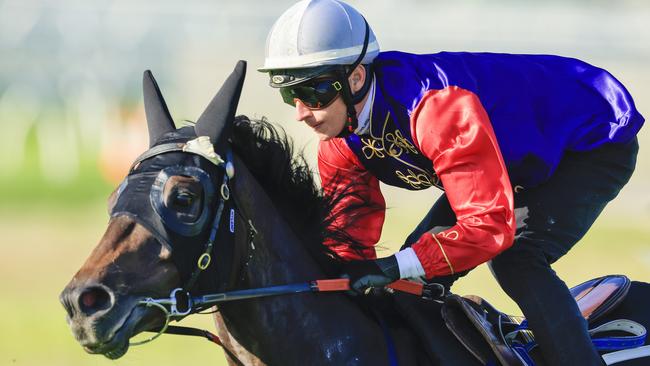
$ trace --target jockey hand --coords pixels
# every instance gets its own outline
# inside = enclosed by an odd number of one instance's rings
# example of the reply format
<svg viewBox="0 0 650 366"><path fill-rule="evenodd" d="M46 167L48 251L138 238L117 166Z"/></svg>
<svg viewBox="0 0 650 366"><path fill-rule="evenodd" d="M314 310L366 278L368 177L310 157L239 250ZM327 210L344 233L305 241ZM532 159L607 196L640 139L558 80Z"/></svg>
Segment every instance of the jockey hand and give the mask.
<svg viewBox="0 0 650 366"><path fill-rule="evenodd" d="M368 260L352 261L343 265L342 272L342 277L349 278L351 290L355 293L362 294L366 294L373 288L382 288L387 285L400 279L400 271L396 257L394 255L387 257L374 260Z"/></svg>

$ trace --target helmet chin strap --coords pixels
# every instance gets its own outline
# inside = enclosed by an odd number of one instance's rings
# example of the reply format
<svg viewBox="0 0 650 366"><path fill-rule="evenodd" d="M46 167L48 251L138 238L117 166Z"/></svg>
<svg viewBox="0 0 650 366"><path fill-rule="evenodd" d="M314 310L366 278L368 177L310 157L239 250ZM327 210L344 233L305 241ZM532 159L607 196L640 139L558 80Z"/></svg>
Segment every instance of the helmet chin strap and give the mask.
<svg viewBox="0 0 650 366"><path fill-rule="evenodd" d="M352 134L358 128L358 120L355 105L361 101L369 89L369 82L370 78L367 71L362 89L356 94L352 92L349 82L349 77L365 57L369 41L369 25L364 18L365 26L365 31L364 44L361 52L359 56L352 65L343 69L341 72L343 88L342 89L342 96L347 108L347 113L345 125L341 131L336 137L344 138ZM368 67L366 71L371 70Z"/></svg>

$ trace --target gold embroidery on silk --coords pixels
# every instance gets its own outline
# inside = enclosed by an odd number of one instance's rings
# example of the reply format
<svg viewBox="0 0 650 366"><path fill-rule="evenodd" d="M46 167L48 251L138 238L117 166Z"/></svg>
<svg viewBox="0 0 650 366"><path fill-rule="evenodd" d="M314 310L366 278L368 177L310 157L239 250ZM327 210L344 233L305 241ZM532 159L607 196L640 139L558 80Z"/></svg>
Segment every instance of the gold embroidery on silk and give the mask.
<svg viewBox="0 0 650 366"><path fill-rule="evenodd" d="M412 187L416 189L422 189L430 187L435 184L431 180L430 174L421 173L417 174L410 169L406 169L408 174L404 174L402 171L396 170L395 173L397 177Z"/></svg>
<svg viewBox="0 0 650 366"><path fill-rule="evenodd" d="M447 239L453 240L457 240L459 238L459 234L457 231L453 230L452 231L439 233Z"/></svg>
<svg viewBox="0 0 650 366"><path fill-rule="evenodd" d="M360 139L363 144L362 151L366 159L370 159L374 157L383 158L385 157L384 150L383 146L381 141L370 138L366 139L362 138Z"/></svg>
<svg viewBox="0 0 650 366"><path fill-rule="evenodd" d="M399 130L396 130L395 133L386 133L384 137L385 141L389 142L387 151L388 155L397 158L406 150L413 154L418 154L418 152L415 148L412 143L405 138L403 136Z"/></svg>
<svg viewBox="0 0 650 366"><path fill-rule="evenodd" d="M420 153L413 144L406 138L402 134L400 130L396 128L393 132L385 132L391 117L390 111L386 114L381 137L377 137L372 134L372 110L371 108L370 129L370 137L364 138L360 138L362 145L362 152L365 158L369 160L375 158L384 159L382 158L391 157L412 169L408 169L404 172L399 170L394 171L397 177L415 189L424 189L433 186L443 189L438 176L420 168L401 159L402 154L411 154L416 155Z"/></svg>
<svg viewBox="0 0 650 366"><path fill-rule="evenodd" d="M456 273L455 272L454 268L451 263L442 245L438 239L436 235L437 234L431 233L432 236L438 245L441 251L446 262L450 269L452 275Z"/></svg>

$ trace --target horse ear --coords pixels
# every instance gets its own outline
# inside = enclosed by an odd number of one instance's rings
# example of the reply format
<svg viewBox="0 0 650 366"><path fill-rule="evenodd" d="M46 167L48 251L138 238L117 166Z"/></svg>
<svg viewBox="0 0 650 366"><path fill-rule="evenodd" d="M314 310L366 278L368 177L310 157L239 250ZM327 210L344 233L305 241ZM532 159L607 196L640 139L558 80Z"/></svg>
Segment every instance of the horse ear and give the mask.
<svg viewBox="0 0 650 366"><path fill-rule="evenodd" d="M150 70L145 70L143 77L143 90L145 110L149 133L149 143L150 147L154 146L157 141L166 133L177 130L157 83Z"/></svg>
<svg viewBox="0 0 650 366"><path fill-rule="evenodd" d="M218 148L223 146L231 133L234 119L237 107L242 89L246 71L246 62L240 60L231 74L197 121L195 128L196 136L208 136L213 144Z"/></svg>

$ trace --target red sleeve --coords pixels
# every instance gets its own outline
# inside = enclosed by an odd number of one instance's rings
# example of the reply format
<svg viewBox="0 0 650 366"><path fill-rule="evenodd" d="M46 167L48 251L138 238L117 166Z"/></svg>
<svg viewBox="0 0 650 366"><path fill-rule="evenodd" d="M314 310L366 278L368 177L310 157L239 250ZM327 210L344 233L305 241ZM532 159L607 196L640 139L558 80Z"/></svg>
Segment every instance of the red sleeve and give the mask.
<svg viewBox="0 0 650 366"><path fill-rule="evenodd" d="M324 192L331 195L346 189L353 191L354 195L349 195L337 202L330 214L335 218L331 225L344 231L363 246L361 252L354 250L344 243L326 240L324 244L328 246L343 258L348 260L367 259L376 259L374 245L379 241L385 216L385 202L380 190L378 179L371 174L363 167L354 153L349 149L344 139L335 138L330 140L320 142L318 152L318 167ZM362 212L364 208L357 209L353 212L346 212L346 208L362 203L366 202L371 205L364 205L366 210L370 207L375 207L367 212Z"/></svg>
<svg viewBox="0 0 650 366"><path fill-rule="evenodd" d="M515 229L512 188L498 144L488 116L477 96L469 91L453 86L440 90L431 90L427 92L411 115L411 129L415 143L423 154L430 159L444 187L448 199L457 219L456 225L438 234L426 233L412 246L425 271L427 278L452 274L472 268L489 260L513 244Z"/></svg>

